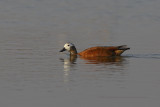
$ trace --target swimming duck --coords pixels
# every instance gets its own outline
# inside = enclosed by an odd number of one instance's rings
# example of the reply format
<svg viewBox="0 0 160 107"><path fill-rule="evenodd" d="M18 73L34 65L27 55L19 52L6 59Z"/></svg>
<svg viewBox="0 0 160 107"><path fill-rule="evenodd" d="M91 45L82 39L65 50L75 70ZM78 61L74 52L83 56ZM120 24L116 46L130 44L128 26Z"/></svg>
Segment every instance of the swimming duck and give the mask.
<svg viewBox="0 0 160 107"><path fill-rule="evenodd" d="M125 51L131 49L129 48L125 45L117 46L99 46L93 47L86 49L83 51L79 53L78 53L74 44L69 42L70 43L67 43L65 44L63 49L59 51L61 52L66 51L66 50L70 52L70 55L80 55L82 57L97 57L104 56L102 57L107 56L119 56Z"/></svg>

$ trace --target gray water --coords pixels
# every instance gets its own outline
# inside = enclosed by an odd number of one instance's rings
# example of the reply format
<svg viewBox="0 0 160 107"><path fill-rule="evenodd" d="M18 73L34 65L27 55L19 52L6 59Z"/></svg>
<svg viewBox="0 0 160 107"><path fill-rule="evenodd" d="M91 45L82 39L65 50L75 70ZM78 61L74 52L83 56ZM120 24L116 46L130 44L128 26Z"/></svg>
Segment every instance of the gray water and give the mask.
<svg viewBox="0 0 160 107"><path fill-rule="evenodd" d="M160 64L160 1L158 0L1 0L0 3L0 106L3 107L160 107L160 72L159 68ZM91 46L128 45L131 49L125 52L121 57L110 59L96 59L70 58L68 53L59 53L59 50L62 49L64 44L69 41L75 44L79 52Z"/></svg>

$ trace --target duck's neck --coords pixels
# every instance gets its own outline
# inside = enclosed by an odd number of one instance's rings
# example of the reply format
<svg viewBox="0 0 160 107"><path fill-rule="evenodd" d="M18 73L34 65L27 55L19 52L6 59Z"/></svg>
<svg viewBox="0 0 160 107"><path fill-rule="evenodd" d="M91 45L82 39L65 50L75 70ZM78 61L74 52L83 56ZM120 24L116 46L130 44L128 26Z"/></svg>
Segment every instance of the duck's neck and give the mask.
<svg viewBox="0 0 160 107"><path fill-rule="evenodd" d="M72 46L70 50L70 55L77 55L77 51L75 47L76 46Z"/></svg>

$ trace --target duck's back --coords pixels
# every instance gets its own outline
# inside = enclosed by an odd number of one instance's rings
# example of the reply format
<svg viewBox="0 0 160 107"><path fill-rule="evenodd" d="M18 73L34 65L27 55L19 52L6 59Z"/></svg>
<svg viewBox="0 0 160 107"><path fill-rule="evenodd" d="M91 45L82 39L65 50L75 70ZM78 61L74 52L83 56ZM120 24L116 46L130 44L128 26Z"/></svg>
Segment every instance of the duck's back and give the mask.
<svg viewBox="0 0 160 107"><path fill-rule="evenodd" d="M79 56L89 57L102 56L115 56L116 55L115 50L118 48L116 47L110 47L101 46L97 47L92 47L85 50L77 54L81 55Z"/></svg>
<svg viewBox="0 0 160 107"><path fill-rule="evenodd" d="M126 50L131 49L129 48L125 45L121 45L123 46L107 46L109 47L105 46L102 46L92 47L85 50L77 54L84 57L90 57L105 56L119 56Z"/></svg>

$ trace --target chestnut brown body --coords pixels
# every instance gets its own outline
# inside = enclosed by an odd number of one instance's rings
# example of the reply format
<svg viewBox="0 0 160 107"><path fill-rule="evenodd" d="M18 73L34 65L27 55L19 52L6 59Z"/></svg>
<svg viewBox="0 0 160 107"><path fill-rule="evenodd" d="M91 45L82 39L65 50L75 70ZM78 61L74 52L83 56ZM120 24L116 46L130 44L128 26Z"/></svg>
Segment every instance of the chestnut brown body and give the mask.
<svg viewBox="0 0 160 107"><path fill-rule="evenodd" d="M119 56L126 50L130 48L123 48L125 49L120 48L120 46L115 47L117 46L113 46L109 47L92 47L85 50L77 54L84 57L89 57L104 56Z"/></svg>

